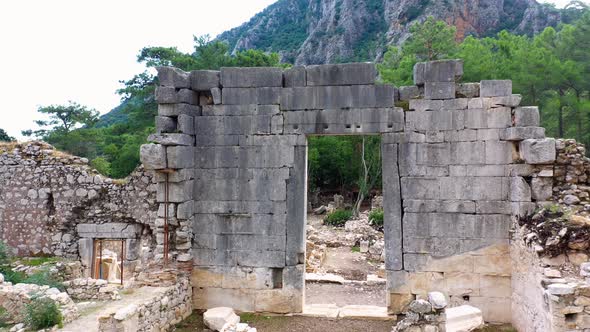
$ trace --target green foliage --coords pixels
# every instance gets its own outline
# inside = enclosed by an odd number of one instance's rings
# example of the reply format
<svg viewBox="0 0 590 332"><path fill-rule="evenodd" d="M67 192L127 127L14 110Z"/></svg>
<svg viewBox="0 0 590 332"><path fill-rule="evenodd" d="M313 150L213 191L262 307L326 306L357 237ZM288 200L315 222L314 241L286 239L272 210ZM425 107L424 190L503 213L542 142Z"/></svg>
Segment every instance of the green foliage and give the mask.
<svg viewBox="0 0 590 332"><path fill-rule="evenodd" d="M14 138L8 135L4 129L0 128L0 142L11 142L15 140Z"/></svg>
<svg viewBox="0 0 590 332"><path fill-rule="evenodd" d="M9 265L11 261L13 256L12 252L12 248L9 247L5 242L1 241L0 242L0 266L5 266Z"/></svg>
<svg viewBox="0 0 590 332"><path fill-rule="evenodd" d="M457 45L452 38L455 29L447 26L442 21L434 22L430 17L424 24L417 24L412 27L413 35L401 48L390 47L378 68L384 82L400 85L412 85L412 68L416 62L434 59L459 58L464 60L464 81L475 82L486 79L512 79L514 92L523 95L522 105L539 105L541 113L541 125L547 129L547 135L557 137L571 137L586 145L590 143L590 11L579 4L574 4L575 8L570 9L569 15L578 19L570 25L564 24L555 29L550 27L534 37L522 36L503 31L494 36L480 39L469 37Z"/></svg>
<svg viewBox="0 0 590 332"><path fill-rule="evenodd" d="M350 191L358 187L359 178L362 174L361 153L362 136L312 136L308 138L308 170L309 188L312 192L318 189L326 189L344 191ZM367 162L372 165L369 178L373 185L372 187L381 187L381 168L380 137L376 136L366 136L365 151Z"/></svg>
<svg viewBox="0 0 590 332"><path fill-rule="evenodd" d="M34 130L29 130L23 131L23 135L28 136L32 135L46 139L47 139L49 135L60 135L66 138L70 131L79 126L93 126L98 120L98 112L71 101L66 105L53 105L40 107L37 111L48 118L47 120L36 120L35 122L41 129L33 131Z"/></svg>
<svg viewBox="0 0 590 332"><path fill-rule="evenodd" d="M0 328L10 326L9 322L10 320L10 315L9 315L7 310L4 307L0 306Z"/></svg>
<svg viewBox="0 0 590 332"><path fill-rule="evenodd" d="M27 325L37 330L52 327L57 325L61 328L63 324L63 317L57 304L52 300L48 298L33 298L31 302L25 306L25 321Z"/></svg>
<svg viewBox="0 0 590 332"><path fill-rule="evenodd" d="M32 258L28 258L20 260L20 263L26 266L39 266L48 263L52 263L59 262L61 259L58 257L30 257Z"/></svg>
<svg viewBox="0 0 590 332"><path fill-rule="evenodd" d="M369 212L369 222L371 225L378 226L383 226L384 218L384 213L383 209L375 209Z"/></svg>
<svg viewBox="0 0 590 332"><path fill-rule="evenodd" d="M41 286L48 286L52 288L58 288L61 292L65 290L63 283L59 280L56 279L54 275L50 273L48 269L43 269L30 275L20 282L22 283L29 284L33 284Z"/></svg>
<svg viewBox="0 0 590 332"><path fill-rule="evenodd" d="M349 210L338 209L328 214L324 219L324 224L329 225L337 227L342 227L345 225L346 221L350 220L353 216L353 211Z"/></svg>
<svg viewBox="0 0 590 332"><path fill-rule="evenodd" d="M384 55L382 63L376 65L381 75L381 78L384 82L399 85L411 85L413 81L413 67L417 62L444 59L455 53L457 46L455 39L456 28L449 26L443 21L436 21L431 15L422 23L415 23L410 28L411 35L401 48L394 46L390 46Z"/></svg>
<svg viewBox="0 0 590 332"><path fill-rule="evenodd" d="M351 247L351 252L360 253L360 247L358 246L355 246Z"/></svg>

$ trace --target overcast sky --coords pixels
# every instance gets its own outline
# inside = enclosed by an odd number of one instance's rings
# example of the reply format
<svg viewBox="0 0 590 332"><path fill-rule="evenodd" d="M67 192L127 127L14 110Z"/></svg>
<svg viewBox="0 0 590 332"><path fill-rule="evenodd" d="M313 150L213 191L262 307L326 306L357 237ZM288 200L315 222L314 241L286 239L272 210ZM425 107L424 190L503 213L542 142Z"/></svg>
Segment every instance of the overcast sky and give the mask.
<svg viewBox="0 0 590 332"><path fill-rule="evenodd" d="M0 2L0 99L0 128L4 129L12 136L21 138L20 131L32 128L38 106L54 104L64 104L70 100L89 106L104 114L119 104L120 97L114 93L121 86L118 81L127 79L144 70L136 61L137 51L146 46L176 46L187 53L192 50L193 43L192 36L207 34L214 36L226 30L239 25L276 0L110 0L92 1L70 0L15 0ZM557 0L552 2L562 6L570 0Z"/></svg>

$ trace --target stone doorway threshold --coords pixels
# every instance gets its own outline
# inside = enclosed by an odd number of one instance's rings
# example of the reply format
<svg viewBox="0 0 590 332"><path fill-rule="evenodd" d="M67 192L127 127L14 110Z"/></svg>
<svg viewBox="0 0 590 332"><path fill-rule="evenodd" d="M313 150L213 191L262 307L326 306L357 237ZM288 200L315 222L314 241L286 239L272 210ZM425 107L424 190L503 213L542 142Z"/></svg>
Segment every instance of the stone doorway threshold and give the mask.
<svg viewBox="0 0 590 332"><path fill-rule="evenodd" d="M304 306L303 311L300 315L308 317L327 318L358 319L390 320L396 320L398 316L392 315L388 315L386 307L366 305L350 305L339 307L334 304L310 304Z"/></svg>

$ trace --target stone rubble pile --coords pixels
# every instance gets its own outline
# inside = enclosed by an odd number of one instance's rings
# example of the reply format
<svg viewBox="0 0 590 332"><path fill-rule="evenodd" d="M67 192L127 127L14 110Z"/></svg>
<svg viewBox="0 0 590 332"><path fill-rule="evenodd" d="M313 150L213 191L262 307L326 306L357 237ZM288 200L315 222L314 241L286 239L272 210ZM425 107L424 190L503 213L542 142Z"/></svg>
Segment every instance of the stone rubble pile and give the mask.
<svg viewBox="0 0 590 332"><path fill-rule="evenodd" d="M33 284L18 284L14 285L8 282L4 282L0 284L0 307L4 308L8 317L7 322L12 323L20 323L24 321L24 314L26 305L36 298L48 298L56 302L63 317L64 324L70 322L79 316L77 308L75 304L66 292L62 292L56 288L52 288L48 286L41 286Z"/></svg>
<svg viewBox="0 0 590 332"><path fill-rule="evenodd" d="M192 289L190 285L190 281L186 278L179 278L174 286L162 287L154 287L152 291L153 297L144 300L146 301L138 305L133 304L115 311L107 311L101 314L99 318L99 332L124 331L135 331L139 332L158 331L169 331L177 324L188 317L192 311L192 304L191 299Z"/></svg>
<svg viewBox="0 0 590 332"><path fill-rule="evenodd" d="M210 329L214 331L227 332L256 332L258 329L250 327L247 323L240 323L240 317L236 315L233 309L228 307L218 307L207 310L203 315L204 324Z"/></svg>
<svg viewBox="0 0 590 332"><path fill-rule="evenodd" d="M555 163L553 173L554 185L553 189L554 195L554 201L568 205L577 205L586 206L590 211L590 186L587 181L590 177L590 160L586 155L586 150L584 146L572 139L558 139L556 142L557 158Z"/></svg>
<svg viewBox="0 0 590 332"><path fill-rule="evenodd" d="M445 316L445 310L447 303L445 296L439 292L432 292L428 294L427 299L418 299L413 301L409 304L405 313L405 317L394 326L392 332L441 332L445 331L445 325L446 321Z"/></svg>
<svg viewBox="0 0 590 332"><path fill-rule="evenodd" d="M121 298L119 294L119 288L117 285L109 284L106 280L87 278L81 278L72 280L64 282L64 287L72 299L77 300L118 300Z"/></svg>

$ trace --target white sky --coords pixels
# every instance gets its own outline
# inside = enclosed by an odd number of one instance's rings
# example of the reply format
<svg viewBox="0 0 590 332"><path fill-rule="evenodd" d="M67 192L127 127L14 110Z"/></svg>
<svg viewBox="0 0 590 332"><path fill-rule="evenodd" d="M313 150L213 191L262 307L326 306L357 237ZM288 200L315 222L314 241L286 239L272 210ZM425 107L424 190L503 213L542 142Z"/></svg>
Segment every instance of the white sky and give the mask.
<svg viewBox="0 0 590 332"><path fill-rule="evenodd" d="M64 104L69 100L94 108L104 114L119 104L120 98L115 92L120 87L119 80L126 80L145 69L135 61L140 49L146 46L176 46L184 52L192 51L193 41L192 36L207 34L214 36L246 21L276 0L124 0L14 0L0 2L0 65L0 128L4 129L12 136L22 138L19 131L33 127L33 120L38 118L36 111L38 107L53 104ZM561 7L570 0L550 1Z"/></svg>

